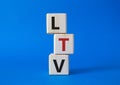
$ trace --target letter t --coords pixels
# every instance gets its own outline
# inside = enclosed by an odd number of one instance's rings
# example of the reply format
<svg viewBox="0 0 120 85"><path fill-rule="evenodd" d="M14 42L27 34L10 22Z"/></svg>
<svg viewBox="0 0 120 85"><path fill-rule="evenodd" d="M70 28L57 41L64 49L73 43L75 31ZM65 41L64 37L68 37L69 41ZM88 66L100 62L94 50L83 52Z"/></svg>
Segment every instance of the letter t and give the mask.
<svg viewBox="0 0 120 85"><path fill-rule="evenodd" d="M68 38L59 38L59 41L62 41L62 51L65 51L66 49L66 43L64 43L70 39Z"/></svg>

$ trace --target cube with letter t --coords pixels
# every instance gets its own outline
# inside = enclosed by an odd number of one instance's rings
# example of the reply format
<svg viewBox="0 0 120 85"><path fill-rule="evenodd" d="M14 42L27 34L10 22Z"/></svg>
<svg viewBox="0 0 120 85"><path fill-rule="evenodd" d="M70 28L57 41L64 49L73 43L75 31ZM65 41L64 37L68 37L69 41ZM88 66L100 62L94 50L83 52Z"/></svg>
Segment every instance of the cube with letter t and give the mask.
<svg viewBox="0 0 120 85"><path fill-rule="evenodd" d="M73 42L73 34L55 34L54 37L54 53L57 54L73 54L73 47L74 49Z"/></svg>

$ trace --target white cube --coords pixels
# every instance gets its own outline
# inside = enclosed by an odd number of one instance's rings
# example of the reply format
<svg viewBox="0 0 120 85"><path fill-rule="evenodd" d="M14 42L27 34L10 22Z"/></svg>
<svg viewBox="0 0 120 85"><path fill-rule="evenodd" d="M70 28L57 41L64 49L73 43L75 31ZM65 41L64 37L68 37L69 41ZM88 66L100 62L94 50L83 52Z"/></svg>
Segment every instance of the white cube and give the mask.
<svg viewBox="0 0 120 85"><path fill-rule="evenodd" d="M74 35L72 34L55 34L54 37L54 53L57 54L73 54L74 50Z"/></svg>
<svg viewBox="0 0 120 85"><path fill-rule="evenodd" d="M50 54L49 57L49 75L68 75L69 73L69 64L68 61L69 63L68 55L60 55Z"/></svg>
<svg viewBox="0 0 120 85"><path fill-rule="evenodd" d="M64 13L47 13L46 17L47 21L46 19L47 23L46 21L47 25L47 33L53 34L66 33L66 14Z"/></svg>

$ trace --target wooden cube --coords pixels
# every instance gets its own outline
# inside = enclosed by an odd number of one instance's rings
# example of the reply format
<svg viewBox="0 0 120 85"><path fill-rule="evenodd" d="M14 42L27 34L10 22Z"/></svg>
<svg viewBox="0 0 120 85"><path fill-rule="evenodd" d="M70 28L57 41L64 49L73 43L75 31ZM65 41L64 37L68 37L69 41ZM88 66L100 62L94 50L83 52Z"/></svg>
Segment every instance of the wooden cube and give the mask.
<svg viewBox="0 0 120 85"><path fill-rule="evenodd" d="M54 53L57 54L73 54L74 50L74 44L73 46L74 42L73 34L55 34L54 37Z"/></svg>
<svg viewBox="0 0 120 85"><path fill-rule="evenodd" d="M69 73L69 62L68 55L60 55L50 54L49 57L49 75L68 75Z"/></svg>
<svg viewBox="0 0 120 85"><path fill-rule="evenodd" d="M48 13L46 16L47 21L46 19L47 23L46 21L47 25L47 33L53 34L66 33L66 14L64 13Z"/></svg>

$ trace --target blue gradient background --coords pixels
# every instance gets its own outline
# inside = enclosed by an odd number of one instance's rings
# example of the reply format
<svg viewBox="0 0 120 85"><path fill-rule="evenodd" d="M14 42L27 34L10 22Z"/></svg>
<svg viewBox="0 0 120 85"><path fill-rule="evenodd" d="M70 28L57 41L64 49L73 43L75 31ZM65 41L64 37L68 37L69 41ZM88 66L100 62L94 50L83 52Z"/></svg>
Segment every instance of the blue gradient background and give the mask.
<svg viewBox="0 0 120 85"><path fill-rule="evenodd" d="M0 85L120 85L120 1L118 0L1 0L0 3ZM53 35L46 34L46 13L63 13L63 12L67 13L67 27L68 33L73 33L75 36L75 53L72 55L70 55L70 76L48 76L48 55L53 52Z"/></svg>

